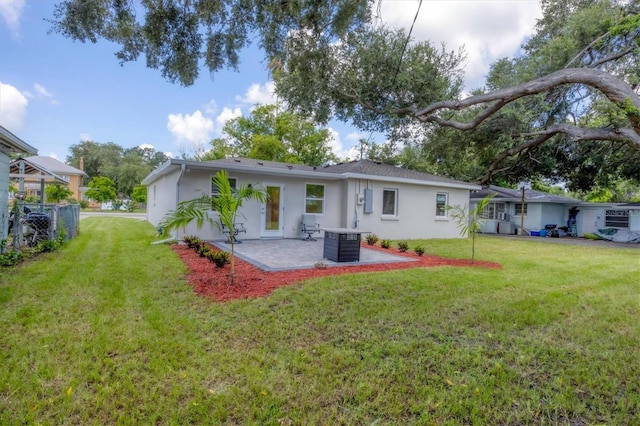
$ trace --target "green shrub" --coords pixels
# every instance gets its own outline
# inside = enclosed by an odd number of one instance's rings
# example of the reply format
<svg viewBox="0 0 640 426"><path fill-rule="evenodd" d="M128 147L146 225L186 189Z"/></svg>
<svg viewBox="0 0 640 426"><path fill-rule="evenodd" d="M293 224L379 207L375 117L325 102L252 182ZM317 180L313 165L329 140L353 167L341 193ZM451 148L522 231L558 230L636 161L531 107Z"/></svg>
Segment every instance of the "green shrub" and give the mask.
<svg viewBox="0 0 640 426"><path fill-rule="evenodd" d="M425 248L419 245L414 248L415 253L419 256L422 256L425 252Z"/></svg>
<svg viewBox="0 0 640 426"><path fill-rule="evenodd" d="M89 202L85 200L80 200L79 203L81 209L87 209L89 206Z"/></svg>
<svg viewBox="0 0 640 426"><path fill-rule="evenodd" d="M224 251L214 250L210 250L206 256L210 262L214 263L218 268L223 268L230 260L229 253Z"/></svg>
<svg viewBox="0 0 640 426"><path fill-rule="evenodd" d="M205 244L202 244L197 251L200 257L207 257L208 253L212 251L211 247Z"/></svg>
<svg viewBox="0 0 640 426"><path fill-rule="evenodd" d="M202 242L202 240L198 237L194 235L189 235L191 236L184 236L182 240L186 243L189 248L196 248L196 244L197 245L199 246Z"/></svg>
<svg viewBox="0 0 640 426"><path fill-rule="evenodd" d="M10 252L0 254L0 267L4 267L13 266L19 263L24 259L24 255L19 251L8 251Z"/></svg>
<svg viewBox="0 0 640 426"><path fill-rule="evenodd" d="M403 240L397 242L397 245L400 252L405 252L408 250L409 246L407 242Z"/></svg>
<svg viewBox="0 0 640 426"><path fill-rule="evenodd" d="M391 247L391 241L387 239L383 239L380 244L382 248L383 248L387 249Z"/></svg>
<svg viewBox="0 0 640 426"><path fill-rule="evenodd" d="M42 241L36 246L36 251L39 252L51 252L57 249L60 245L59 241L55 240L48 240L50 239Z"/></svg>
<svg viewBox="0 0 640 426"><path fill-rule="evenodd" d="M379 238L376 234L368 234L366 237L366 241L368 245L374 245L378 242Z"/></svg>

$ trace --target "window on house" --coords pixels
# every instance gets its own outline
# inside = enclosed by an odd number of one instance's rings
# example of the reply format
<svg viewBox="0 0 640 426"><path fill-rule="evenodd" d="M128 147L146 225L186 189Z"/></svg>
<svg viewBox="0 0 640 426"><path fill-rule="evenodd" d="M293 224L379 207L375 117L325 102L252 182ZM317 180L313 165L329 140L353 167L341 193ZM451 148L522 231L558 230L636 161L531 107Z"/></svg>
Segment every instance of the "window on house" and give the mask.
<svg viewBox="0 0 640 426"><path fill-rule="evenodd" d="M220 194L218 187L214 182L214 177L211 177L211 196L214 197ZM228 178L232 191L235 191L237 187L237 179L235 178Z"/></svg>
<svg viewBox="0 0 640 426"><path fill-rule="evenodd" d="M629 210L606 210L605 213L605 227L625 228L629 227Z"/></svg>
<svg viewBox="0 0 640 426"><path fill-rule="evenodd" d="M446 193L437 193L436 196L436 217L446 217L447 215L448 194Z"/></svg>
<svg viewBox="0 0 640 426"><path fill-rule="evenodd" d="M523 204L521 203L516 203L515 206L515 215L518 216L522 215L522 210ZM525 202L524 207L524 216L528 215L527 214L527 208L528 206Z"/></svg>
<svg viewBox="0 0 640 426"><path fill-rule="evenodd" d="M324 201L325 189L324 185L318 184L306 184L305 203L305 213L310 214L322 214L324 211Z"/></svg>
<svg viewBox="0 0 640 426"><path fill-rule="evenodd" d="M506 207L505 203L488 203L485 207L479 216L483 219L492 220L505 220L506 216Z"/></svg>
<svg viewBox="0 0 640 426"><path fill-rule="evenodd" d="M383 191L383 195L382 200L383 204L382 209L382 215L389 216L397 216L397 212L398 190L396 189L392 189L385 188Z"/></svg>

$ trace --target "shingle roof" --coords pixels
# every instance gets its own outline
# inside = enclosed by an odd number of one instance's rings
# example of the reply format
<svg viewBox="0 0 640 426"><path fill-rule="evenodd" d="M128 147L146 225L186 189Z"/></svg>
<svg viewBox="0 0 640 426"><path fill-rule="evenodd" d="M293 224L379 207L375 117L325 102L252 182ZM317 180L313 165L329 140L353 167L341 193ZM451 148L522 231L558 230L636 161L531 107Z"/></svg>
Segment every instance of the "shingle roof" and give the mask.
<svg viewBox="0 0 640 426"><path fill-rule="evenodd" d="M203 162L203 163L222 164L232 164L241 165L249 167L270 169L295 170L312 171L317 169L322 170L318 168L301 164L277 162L273 161L261 160L239 157L234 157L232 158L228 158Z"/></svg>
<svg viewBox="0 0 640 426"><path fill-rule="evenodd" d="M482 188L481 190L472 192L470 196L471 199L481 199L491 194L495 194L495 200L516 201L521 200L522 196L521 189L513 189L490 185L492 186ZM567 197L550 194L540 191L529 189L525 189L525 201L530 202L549 202L569 204L578 203L580 201Z"/></svg>
<svg viewBox="0 0 640 426"><path fill-rule="evenodd" d="M387 177L444 183L469 185L469 183L448 178L394 166L364 159L333 165L326 166L320 171L331 173L343 174L348 173Z"/></svg>
<svg viewBox="0 0 640 426"><path fill-rule="evenodd" d="M368 179L374 179L379 176L380 180L399 181L429 185L440 185L454 188L475 189L479 187L469 183L411 170L366 160L355 161L322 167L317 167L298 164L235 157L202 162L198 161L171 159L152 172L143 180L143 184L147 185L173 168L179 166L185 166L189 168L207 169L214 170L220 168L225 168L229 170L241 170L247 172L256 172L266 174L295 176L308 178L314 176L320 179L338 180L347 178Z"/></svg>
<svg viewBox="0 0 640 426"><path fill-rule="evenodd" d="M32 156L28 157L25 157L25 159L50 171L57 174L64 175L79 175L88 176L85 172L81 170L68 165L55 159L51 157L41 156Z"/></svg>

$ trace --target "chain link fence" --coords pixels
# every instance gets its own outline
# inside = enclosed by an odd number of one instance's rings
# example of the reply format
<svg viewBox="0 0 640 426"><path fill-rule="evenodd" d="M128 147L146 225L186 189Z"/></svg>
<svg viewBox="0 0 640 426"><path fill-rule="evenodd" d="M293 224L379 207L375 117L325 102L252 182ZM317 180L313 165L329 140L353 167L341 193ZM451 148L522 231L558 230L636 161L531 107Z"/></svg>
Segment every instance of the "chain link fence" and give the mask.
<svg viewBox="0 0 640 426"><path fill-rule="evenodd" d="M76 204L63 205L53 204L33 204L17 201L9 212L8 235L8 245L17 251L23 247L33 247L44 241L62 238L68 240L78 235L79 227L80 206Z"/></svg>

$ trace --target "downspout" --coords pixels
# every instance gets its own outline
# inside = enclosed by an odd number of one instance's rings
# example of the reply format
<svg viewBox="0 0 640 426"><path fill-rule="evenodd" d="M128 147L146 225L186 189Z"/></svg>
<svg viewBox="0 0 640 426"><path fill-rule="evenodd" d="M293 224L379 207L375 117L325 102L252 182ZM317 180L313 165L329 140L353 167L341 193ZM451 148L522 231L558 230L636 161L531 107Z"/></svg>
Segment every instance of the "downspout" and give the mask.
<svg viewBox="0 0 640 426"><path fill-rule="evenodd" d="M181 167L176 183L176 201L175 206L177 210L177 208L180 201L180 182L183 176L186 171L186 165L182 163ZM175 234L173 238L178 239L178 231L176 228L175 233Z"/></svg>

